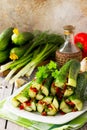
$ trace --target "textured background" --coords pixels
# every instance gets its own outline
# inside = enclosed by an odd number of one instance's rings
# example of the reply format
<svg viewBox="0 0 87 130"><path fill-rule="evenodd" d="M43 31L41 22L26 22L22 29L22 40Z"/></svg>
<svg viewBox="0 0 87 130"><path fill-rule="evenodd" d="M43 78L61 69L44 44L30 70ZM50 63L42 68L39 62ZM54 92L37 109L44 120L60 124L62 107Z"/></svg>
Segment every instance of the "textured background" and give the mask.
<svg viewBox="0 0 87 130"><path fill-rule="evenodd" d="M67 24L72 24L77 27L76 28L75 32L83 31L87 32L87 0L0 0L0 32L7 27L12 26L16 27L21 31L30 31L34 30L39 29L43 31L46 30L50 30L50 31L62 33L63 32L63 28L62 27Z"/></svg>

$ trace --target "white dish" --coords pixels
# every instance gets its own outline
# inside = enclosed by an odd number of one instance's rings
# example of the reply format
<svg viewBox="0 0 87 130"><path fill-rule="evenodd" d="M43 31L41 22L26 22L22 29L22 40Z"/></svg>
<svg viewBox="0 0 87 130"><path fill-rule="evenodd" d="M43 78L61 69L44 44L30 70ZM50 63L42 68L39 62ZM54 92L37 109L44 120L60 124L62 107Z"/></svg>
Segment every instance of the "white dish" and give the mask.
<svg viewBox="0 0 87 130"><path fill-rule="evenodd" d="M82 111L75 112L71 112L64 115L57 114L56 116L43 116L36 112L28 112L24 110L21 110L18 108L13 107L11 103L12 98L22 91L26 86L27 84L24 85L24 86L19 89L11 96L10 96L4 106L4 109L9 111L10 112L11 112L17 115L18 116L23 117L27 119L41 122L53 124L63 124L68 122L74 119L84 113L87 109L87 104L86 102Z"/></svg>

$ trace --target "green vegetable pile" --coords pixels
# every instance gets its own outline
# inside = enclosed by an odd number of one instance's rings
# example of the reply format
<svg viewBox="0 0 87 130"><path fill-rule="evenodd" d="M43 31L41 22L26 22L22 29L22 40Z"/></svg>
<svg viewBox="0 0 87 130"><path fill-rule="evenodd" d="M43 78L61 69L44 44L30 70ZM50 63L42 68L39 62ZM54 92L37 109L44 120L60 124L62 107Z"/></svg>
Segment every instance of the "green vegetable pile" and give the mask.
<svg viewBox="0 0 87 130"><path fill-rule="evenodd" d="M1 63L3 63L3 65L1 65L0 70L0 72L3 72L7 70L11 70L10 71L6 77L5 79L8 80L10 80L10 83L12 83L21 76L25 76L30 77L33 71L38 65L39 64L45 60L49 57L51 58L54 57L55 52L58 47L60 47L60 45L64 43L64 41L63 37L59 34L50 33L46 31L47 32L43 32L37 31L30 33L32 32L19 32L18 29L9 28L5 30L4 35L4 37L1 33L0 38L0 46L7 44L7 46L3 47L7 50L5 51L9 51L8 56L4 51L3 55L4 55L3 57L8 57L2 62L0 62ZM12 33L6 31L8 30L12 32ZM4 62L5 62L7 63L4 64ZM8 41L8 45L7 43ZM3 59L5 58L1 58ZM7 61L8 59L8 63ZM10 40L7 40L8 39Z"/></svg>
<svg viewBox="0 0 87 130"><path fill-rule="evenodd" d="M87 94L86 90L87 82L87 72L80 73L80 62L74 59L73 59L71 60L70 60L59 69L57 63L53 61L50 61L48 64L40 66L37 71L34 78L32 80L29 84L25 86L25 88L11 100L14 107L18 107L21 111L23 109L30 112L31 111L38 111L41 115L46 116L53 116L57 114L57 113L61 113L63 114L71 112L79 111L83 109L84 102L87 100Z"/></svg>

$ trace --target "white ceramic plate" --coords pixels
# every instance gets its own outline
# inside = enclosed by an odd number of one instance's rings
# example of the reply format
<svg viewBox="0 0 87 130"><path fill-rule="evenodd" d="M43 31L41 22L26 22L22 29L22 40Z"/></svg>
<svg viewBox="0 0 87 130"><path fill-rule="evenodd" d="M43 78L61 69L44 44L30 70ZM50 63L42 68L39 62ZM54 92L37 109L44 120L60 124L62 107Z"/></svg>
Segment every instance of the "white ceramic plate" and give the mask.
<svg viewBox="0 0 87 130"><path fill-rule="evenodd" d="M56 116L43 116L36 112L28 112L24 110L21 110L18 108L13 107L11 103L12 98L22 91L26 86L27 84L24 85L24 86L19 89L11 96L10 96L4 106L4 109L9 111L21 117L23 117L27 119L41 122L55 124L63 124L68 122L74 119L84 113L87 109L87 104L86 102L82 111L75 112L71 112L64 115L57 114Z"/></svg>

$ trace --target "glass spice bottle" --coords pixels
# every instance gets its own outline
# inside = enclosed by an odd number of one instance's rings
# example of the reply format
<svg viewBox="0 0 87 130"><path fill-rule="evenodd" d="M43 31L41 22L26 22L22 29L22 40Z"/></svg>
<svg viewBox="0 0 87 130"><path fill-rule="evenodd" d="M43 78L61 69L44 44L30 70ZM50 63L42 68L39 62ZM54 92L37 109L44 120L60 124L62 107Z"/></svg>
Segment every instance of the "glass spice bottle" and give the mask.
<svg viewBox="0 0 87 130"><path fill-rule="evenodd" d="M71 25L66 25L68 26L64 26L64 35L65 41L63 45L59 48L60 49L56 51L56 60L60 66L61 66L69 60L72 59L76 59L80 61L82 60L82 53L80 49L74 44L74 31L75 27Z"/></svg>

